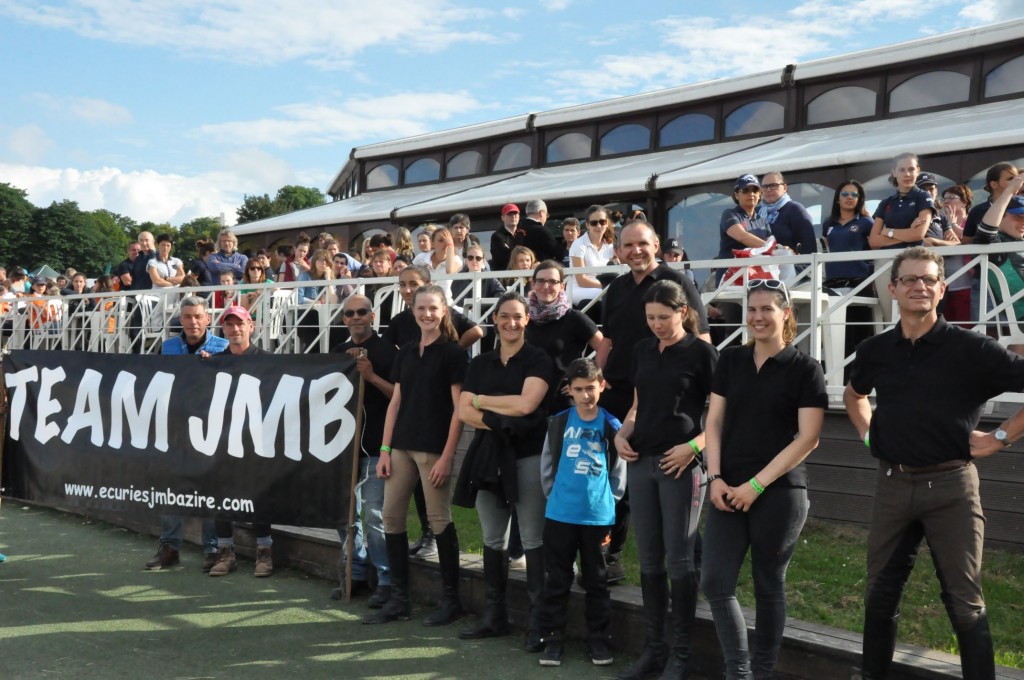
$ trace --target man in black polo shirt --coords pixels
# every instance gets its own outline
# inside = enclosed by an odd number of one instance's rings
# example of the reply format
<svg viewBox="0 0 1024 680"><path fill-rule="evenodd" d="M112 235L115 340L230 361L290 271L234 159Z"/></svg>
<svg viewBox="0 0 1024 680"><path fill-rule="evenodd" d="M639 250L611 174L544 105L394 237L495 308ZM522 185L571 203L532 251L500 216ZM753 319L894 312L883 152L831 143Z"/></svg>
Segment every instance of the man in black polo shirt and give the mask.
<svg viewBox="0 0 1024 680"><path fill-rule="evenodd" d="M986 336L948 324L935 310L945 291L943 258L924 247L904 249L894 260L889 288L900 309L900 323L890 330L860 343L844 398L851 421L879 463L869 537L862 670L861 679L879 680L887 676L896 643L900 601L923 538L928 542L942 591L942 599L957 635L964 679L994 679L994 654L980 581L985 520L981 509L978 474L971 459L989 455L1024 435L1024 409L990 434L975 431L985 402L1003 392L1024 390L1024 361ZM875 390L877 408L872 412L867 396Z"/></svg>
<svg viewBox="0 0 1024 680"><path fill-rule="evenodd" d="M374 316L371 300L366 296L355 294L346 299L343 306L343 322L350 332L350 339L334 348L333 352L349 354L357 361L357 368L365 383L363 403L364 419L360 447L359 480L356 517L354 525L353 582L366 581L365 562L367 553L378 574L378 586L368 603L371 608L382 608L390 597L391 585L384 534L382 514L385 480L377 478L375 470L378 462L386 413L395 386L389 380L397 353L395 345L380 337L373 329ZM342 587L331 595L337 599L344 597L344 558L339 564ZM345 546L345 528L341 527L338 532ZM365 523L360 521L360 513L365 513Z"/></svg>
<svg viewBox="0 0 1024 680"><path fill-rule="evenodd" d="M634 387L631 375L633 348L638 342L653 335L647 326L645 305L642 301L647 290L657 281L665 279L675 281L684 288L691 309L698 313L700 338L710 342L708 320L699 293L693 282L680 271L658 262L655 256L661 245L654 228L646 221L636 220L627 224L620 233L617 255L623 263L628 265L631 271L616 278L609 284L604 297L604 342L595 356L609 386L602 395L602 406L619 420L624 420L633 403ZM611 542L608 548L609 562L609 581L619 576L618 556L624 546L628 532L628 494L616 504L616 522L611 533Z"/></svg>

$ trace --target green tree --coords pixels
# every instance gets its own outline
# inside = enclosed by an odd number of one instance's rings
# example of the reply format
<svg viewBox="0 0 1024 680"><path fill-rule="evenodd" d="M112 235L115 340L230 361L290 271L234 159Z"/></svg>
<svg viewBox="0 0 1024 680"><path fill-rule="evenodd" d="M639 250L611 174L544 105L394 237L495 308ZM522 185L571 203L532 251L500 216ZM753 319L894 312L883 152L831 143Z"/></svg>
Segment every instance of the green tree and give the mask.
<svg viewBox="0 0 1024 680"><path fill-rule="evenodd" d="M287 185L279 189L274 200L274 204L277 211L275 214L281 214L325 204L326 197L319 189L294 185Z"/></svg>
<svg viewBox="0 0 1024 680"><path fill-rule="evenodd" d="M18 266L28 266L32 255L32 217L35 207L27 198L27 192L7 183L0 183L0 263L9 267Z"/></svg>
<svg viewBox="0 0 1024 680"><path fill-rule="evenodd" d="M236 212L238 219L238 224L241 224L267 218L276 215L274 202L270 198L268 194L260 195L245 195L243 205L238 208Z"/></svg>
<svg viewBox="0 0 1024 680"><path fill-rule="evenodd" d="M52 203L49 207L37 209L33 215L34 236L33 241L34 260L31 265L33 269L45 263L59 271L71 266L91 276L99 275L122 259L126 240L120 228L107 215L99 216L81 211L75 201L64 200Z"/></svg>
<svg viewBox="0 0 1024 680"><path fill-rule="evenodd" d="M187 269L196 255L196 242L200 239L210 239L217 245L218 235L222 228L218 217L199 217L182 224L177 229L177 234L175 241L174 254L184 262Z"/></svg>

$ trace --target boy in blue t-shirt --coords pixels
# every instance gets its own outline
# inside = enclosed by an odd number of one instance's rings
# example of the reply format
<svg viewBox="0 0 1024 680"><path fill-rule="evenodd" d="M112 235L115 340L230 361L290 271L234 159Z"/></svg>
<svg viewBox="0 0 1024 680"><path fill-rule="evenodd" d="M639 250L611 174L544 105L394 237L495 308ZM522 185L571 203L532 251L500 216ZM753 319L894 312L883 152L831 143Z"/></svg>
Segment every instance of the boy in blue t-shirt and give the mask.
<svg viewBox="0 0 1024 680"><path fill-rule="evenodd" d="M567 367L566 376L574 407L548 418L548 432L541 455L541 478L547 500L543 541L546 577L540 623L545 635L545 648L540 660L542 666L560 666L564 646L563 635L566 624L568 599L573 579L573 567L578 552L580 559L588 630L587 648L594 665L609 665L614 661L608 645L611 605L602 545L615 520L615 503L626 489L626 464L614 448L614 437L622 423L597 404L605 385L601 369L591 359L576 359Z"/></svg>

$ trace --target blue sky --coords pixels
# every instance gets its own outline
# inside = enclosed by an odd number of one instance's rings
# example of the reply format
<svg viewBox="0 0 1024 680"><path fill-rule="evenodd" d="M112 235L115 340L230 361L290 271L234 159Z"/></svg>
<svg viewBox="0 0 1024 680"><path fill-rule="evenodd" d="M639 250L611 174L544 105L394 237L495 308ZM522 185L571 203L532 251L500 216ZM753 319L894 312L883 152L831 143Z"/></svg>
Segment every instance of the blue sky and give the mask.
<svg viewBox="0 0 1024 680"><path fill-rule="evenodd" d="M179 224L195 217L224 213L229 224L244 194L272 194L285 183L326 188L355 146L536 111L763 70L964 28L1024 17L1022 0L775 0L731 10L736 4L702 0L621 3L604 0L533 0L523 3L455 0L0 0L0 180L27 190L37 206L68 198L86 209L105 208L137 219Z"/></svg>

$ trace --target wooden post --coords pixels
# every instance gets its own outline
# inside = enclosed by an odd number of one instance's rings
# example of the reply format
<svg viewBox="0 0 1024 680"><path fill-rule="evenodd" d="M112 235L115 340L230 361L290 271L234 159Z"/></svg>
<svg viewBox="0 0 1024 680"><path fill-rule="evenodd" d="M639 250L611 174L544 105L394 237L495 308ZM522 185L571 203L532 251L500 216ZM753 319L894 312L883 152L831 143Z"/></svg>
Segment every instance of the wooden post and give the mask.
<svg viewBox="0 0 1024 680"><path fill-rule="evenodd" d="M363 423L363 404L365 389L365 381L360 373L355 419L355 429L353 446L349 505L347 517L348 521L346 529L345 552L346 561L345 572L345 602L349 604L351 600L352 582L352 568L354 544L354 533L353 529L356 515L356 488L359 477L359 463L361 456L361 443ZM365 349L360 349L361 355L365 353Z"/></svg>

